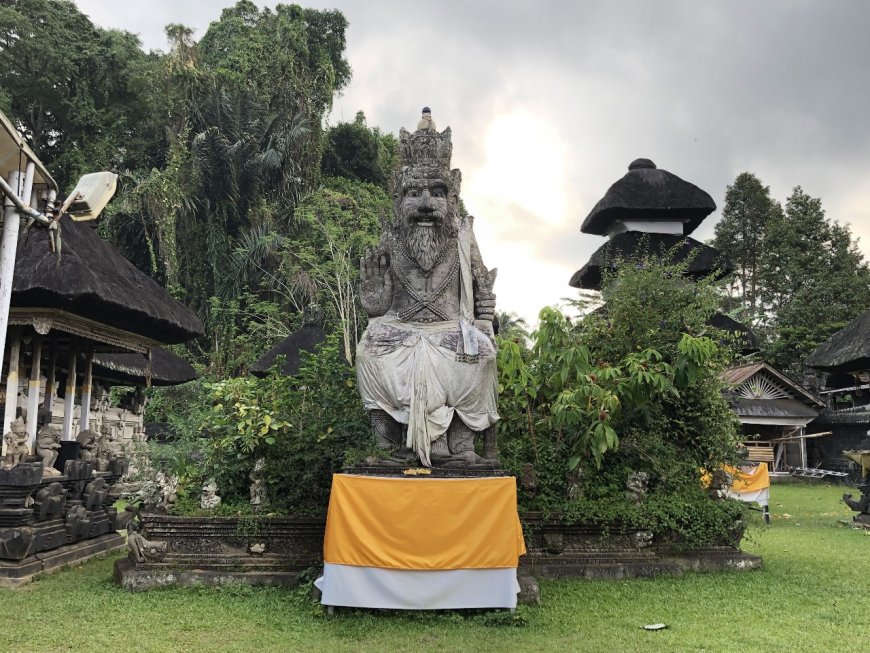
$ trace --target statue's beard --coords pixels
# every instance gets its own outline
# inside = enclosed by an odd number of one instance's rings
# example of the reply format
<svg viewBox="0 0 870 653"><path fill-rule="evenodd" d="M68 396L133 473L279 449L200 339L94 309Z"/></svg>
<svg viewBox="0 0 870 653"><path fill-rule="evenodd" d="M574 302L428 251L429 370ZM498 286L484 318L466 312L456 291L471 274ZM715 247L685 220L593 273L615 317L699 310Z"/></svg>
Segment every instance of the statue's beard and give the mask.
<svg viewBox="0 0 870 653"><path fill-rule="evenodd" d="M432 216L435 220L435 224L431 226L421 226L416 223L413 216L408 216L401 221L400 234L405 246L406 252L410 257L423 271L430 271L438 261L443 251L451 241L455 241L456 233L452 219L448 216L437 213Z"/></svg>

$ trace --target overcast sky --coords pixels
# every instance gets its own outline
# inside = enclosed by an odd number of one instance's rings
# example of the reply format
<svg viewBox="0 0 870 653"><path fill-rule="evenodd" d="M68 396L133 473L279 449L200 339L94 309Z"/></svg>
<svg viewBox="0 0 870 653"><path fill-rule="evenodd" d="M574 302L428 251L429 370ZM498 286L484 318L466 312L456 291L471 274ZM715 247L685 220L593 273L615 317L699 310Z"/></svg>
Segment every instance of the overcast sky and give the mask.
<svg viewBox="0 0 870 653"><path fill-rule="evenodd" d="M453 166L463 169L463 199L472 214L485 263L500 270L496 287L500 308L534 320L541 307L577 293L566 282L605 239L578 232L583 218L634 158L643 157L708 191L721 209L725 188L742 171L754 172L782 203L797 184L821 199L829 217L850 224L870 254L870 37L870 2L723 0L596 2L561 0L518 2L443 0L432 2L314 0L304 6L340 9L349 20L347 56L353 69L353 81L336 102L329 122L348 121L363 109L369 124L397 134L399 127L414 128L422 105L431 106L438 129L453 127ZM227 0L75 0L98 26L124 29L139 34L145 49L167 49L162 27L168 23L186 23L199 38L223 8L235 3ZM718 210L693 235L702 240L711 238Z"/></svg>

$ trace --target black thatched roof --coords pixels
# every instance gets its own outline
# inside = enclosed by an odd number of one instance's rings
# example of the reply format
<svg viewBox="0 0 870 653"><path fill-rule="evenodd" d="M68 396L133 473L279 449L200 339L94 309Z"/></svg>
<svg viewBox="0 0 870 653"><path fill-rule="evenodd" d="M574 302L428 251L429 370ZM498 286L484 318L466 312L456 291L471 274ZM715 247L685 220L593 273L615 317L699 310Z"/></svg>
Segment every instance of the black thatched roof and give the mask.
<svg viewBox="0 0 870 653"><path fill-rule="evenodd" d="M696 186L665 170L659 169L648 159L637 159L629 165L629 172L610 187L605 195L595 206L583 222L581 232L605 236L615 219L653 221L684 221L683 235L690 235L698 226L717 206L710 195Z"/></svg>
<svg viewBox="0 0 870 653"><path fill-rule="evenodd" d="M316 346L324 341L326 336L325 331L319 326L307 324L281 341L260 358L251 368L251 373L257 376L263 377L267 375L268 371L274 363L277 356L284 356L285 360L281 368L282 374L286 376L295 376L298 372L300 361L300 351L314 352Z"/></svg>
<svg viewBox="0 0 870 653"><path fill-rule="evenodd" d="M717 250L689 237L670 234L659 234L630 231L617 234L595 252L587 263L571 277L569 284L573 287L600 291L602 285L603 269L620 261L636 260L646 255L659 255L673 263L681 263L692 257L686 272L689 277L700 278L720 269L722 277L734 271L731 263Z"/></svg>
<svg viewBox="0 0 870 653"><path fill-rule="evenodd" d="M12 306L56 308L164 343L180 343L203 334L203 325L195 315L172 297L152 279L137 269L116 250L100 238L87 223L76 223L66 216L61 219L62 248L59 260L51 251L44 230L33 229L19 241L13 284Z"/></svg>
<svg viewBox="0 0 870 653"><path fill-rule="evenodd" d="M709 322L714 328L729 332L734 334L737 340L736 345L740 352L744 355L760 351L759 343L756 336L748 327L724 314L720 313L715 313Z"/></svg>
<svg viewBox="0 0 870 653"><path fill-rule="evenodd" d="M870 311L866 311L856 318L845 327L832 335L829 339L818 346L806 360L805 365L821 370L846 372L861 371L870 369Z"/></svg>
<svg viewBox="0 0 870 653"><path fill-rule="evenodd" d="M122 353L110 354L94 354L93 361L93 375L98 378L110 379L121 385L145 386L148 362L144 355L137 353ZM188 362L162 347L153 347L151 353L151 385L158 386L178 385L195 379L199 376Z"/></svg>
<svg viewBox="0 0 870 653"><path fill-rule="evenodd" d="M733 410L739 417L748 418L754 417L773 418L814 418L818 416L819 411L806 405L797 399L750 399L740 398L733 402Z"/></svg>

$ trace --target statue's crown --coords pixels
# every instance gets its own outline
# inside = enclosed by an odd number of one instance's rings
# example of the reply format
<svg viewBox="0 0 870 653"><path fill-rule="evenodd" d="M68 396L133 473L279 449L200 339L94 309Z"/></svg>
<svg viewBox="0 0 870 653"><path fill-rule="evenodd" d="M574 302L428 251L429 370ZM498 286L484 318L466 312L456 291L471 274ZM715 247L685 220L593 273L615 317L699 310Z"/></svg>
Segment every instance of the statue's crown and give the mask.
<svg viewBox="0 0 870 653"><path fill-rule="evenodd" d="M421 129L411 133L404 129L400 129L400 149L401 165L415 167L420 166L449 170L452 151L451 130L448 126L443 132L432 131Z"/></svg>

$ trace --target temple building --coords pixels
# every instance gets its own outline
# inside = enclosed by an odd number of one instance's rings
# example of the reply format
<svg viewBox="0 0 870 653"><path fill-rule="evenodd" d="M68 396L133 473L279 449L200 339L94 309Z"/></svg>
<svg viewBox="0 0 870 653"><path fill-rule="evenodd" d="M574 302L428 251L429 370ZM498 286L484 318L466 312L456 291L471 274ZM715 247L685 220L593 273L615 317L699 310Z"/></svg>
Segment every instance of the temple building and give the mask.
<svg viewBox="0 0 870 653"><path fill-rule="evenodd" d="M846 450L870 450L870 311L866 311L817 347L805 362L806 366L815 370L820 381L819 395L825 399L826 407L813 425L814 429L831 432L831 436L813 443L809 450L810 462L830 470L847 471L853 467L842 454Z"/></svg>
<svg viewBox="0 0 870 653"><path fill-rule="evenodd" d="M0 330L6 346L0 345L0 399L3 423L3 446L0 479L0 586L16 586L46 572L125 546L117 531L125 527L132 513L116 510L114 490L129 466L123 441L141 430L142 392L133 390L120 407L111 407L106 399L109 386L122 383L142 386L191 378L192 369L159 346L184 342L204 333L199 319L98 236L87 221L95 218L114 192L115 174L97 173L84 176L62 206L56 209L57 185L8 120L0 113L0 163L3 167L5 204L0 252Z"/></svg>
<svg viewBox="0 0 870 653"><path fill-rule="evenodd" d="M259 377L265 377L280 357L282 359L280 371L284 376L297 376L303 352L314 353L318 345L325 341L326 334L323 328L323 312L320 306L313 304L306 307L303 314L303 326L280 341L263 355L251 368L251 373Z"/></svg>
<svg viewBox="0 0 870 653"><path fill-rule="evenodd" d="M95 233L89 224L62 217L60 223L64 246L59 256L51 252L43 233L35 230L21 239L16 261L9 318L8 355L5 369L4 434L19 413L25 418L31 447L36 431L39 408L52 411L52 421L61 421L64 441L72 441L80 431L91 428L95 401L95 360L100 397L108 385L130 382L147 386L154 377L155 357L158 371L169 370L170 352L151 353L161 345L185 342L204 333L199 319ZM182 373L168 378L182 380L193 378L192 370L182 362ZM27 378L26 387L18 378Z"/></svg>
<svg viewBox="0 0 870 653"><path fill-rule="evenodd" d="M668 262L686 265L685 274L688 279L699 279L714 275L720 279L733 272L732 265L719 251L694 239L691 235L717 206L710 195L698 187L655 165L651 160L640 158L631 163L626 174L612 185L582 223L581 232L609 238L570 279L569 284L576 288L601 291L606 274L616 271L620 265L637 261L646 256L657 256ZM772 473L787 473L794 468L805 468L809 464L807 442L820 434L808 432L807 425L817 417L823 406L822 400L796 382L767 363L759 361L736 366L726 371L723 378L729 387L727 395L744 432L749 462L767 462ZM726 315L717 312L710 320L710 325L734 335L738 352L745 357L759 352L758 340L749 328Z"/></svg>
<svg viewBox="0 0 870 653"><path fill-rule="evenodd" d="M824 405L821 399L764 361L729 368L722 376L728 388L727 396L740 423L749 460L753 462L767 462L772 474L789 473L790 468L808 468L807 442L815 439L822 434L807 431L807 426L817 418Z"/></svg>
<svg viewBox="0 0 870 653"><path fill-rule="evenodd" d="M688 262L686 273L691 278L703 278L715 272L721 277L733 272L731 265L720 252L689 236L716 207L710 195L696 186L656 166L651 160L641 158L630 163L627 174L613 184L593 208L581 226L581 232L608 237L608 241L597 250L586 264L571 277L569 283L572 287L600 291L607 268L614 270L619 263L639 256L660 254L675 263Z"/></svg>

